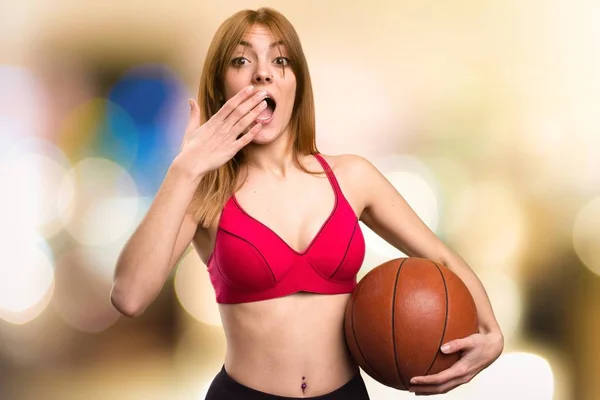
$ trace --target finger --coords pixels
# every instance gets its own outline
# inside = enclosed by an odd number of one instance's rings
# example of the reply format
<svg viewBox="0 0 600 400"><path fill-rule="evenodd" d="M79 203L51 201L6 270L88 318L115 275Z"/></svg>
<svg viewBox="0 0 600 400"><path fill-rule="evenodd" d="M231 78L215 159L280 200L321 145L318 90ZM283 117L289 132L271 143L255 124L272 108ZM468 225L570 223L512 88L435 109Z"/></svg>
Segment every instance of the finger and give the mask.
<svg viewBox="0 0 600 400"><path fill-rule="evenodd" d="M190 114L188 124L186 128L186 132L189 132L194 130L200 127L200 115L199 108L197 104L194 100L190 98L188 101L190 109Z"/></svg>
<svg viewBox="0 0 600 400"><path fill-rule="evenodd" d="M254 85L249 85L241 90L235 95L231 98L214 114L213 118L219 121L223 121L245 100L251 95L254 90Z"/></svg>
<svg viewBox="0 0 600 400"><path fill-rule="evenodd" d="M454 353L467 348L473 347L474 343L474 339L473 335L470 336L450 341L441 346L441 351L446 354Z"/></svg>
<svg viewBox="0 0 600 400"><path fill-rule="evenodd" d="M266 91L262 90L254 94L252 97L245 101L233 110L229 116L225 120L222 128L224 132L229 132L233 127L237 123L254 109L266 96Z"/></svg>
<svg viewBox="0 0 600 400"><path fill-rule="evenodd" d="M241 132L242 132L251 124L253 123L260 114L267 106L267 102L263 100L248 113L233 126L230 131L230 134L237 136Z"/></svg>
<svg viewBox="0 0 600 400"><path fill-rule="evenodd" d="M245 134L235 141L234 144L236 147L236 153L251 142L256 136L262 127L262 124L258 123L251 129Z"/></svg>
<svg viewBox="0 0 600 400"><path fill-rule="evenodd" d="M411 384L422 385L439 385L457 378L463 377L468 373L468 369L464 362L458 361L449 368L440 372L436 374L424 376L413 377L410 381Z"/></svg>
<svg viewBox="0 0 600 400"><path fill-rule="evenodd" d="M431 395L447 393L448 392L463 384L467 383L470 380L465 377L459 377L461 378L456 378L441 385L422 385L410 386L409 389L410 392L414 392L416 396L423 395Z"/></svg>

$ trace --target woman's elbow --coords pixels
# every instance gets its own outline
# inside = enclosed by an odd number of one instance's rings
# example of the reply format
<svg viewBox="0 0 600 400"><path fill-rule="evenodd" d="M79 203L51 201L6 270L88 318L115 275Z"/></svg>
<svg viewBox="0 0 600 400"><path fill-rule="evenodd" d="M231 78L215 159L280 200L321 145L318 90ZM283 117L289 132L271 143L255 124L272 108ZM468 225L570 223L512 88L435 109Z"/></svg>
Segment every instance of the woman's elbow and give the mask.
<svg viewBox="0 0 600 400"><path fill-rule="evenodd" d="M131 318L135 318L141 316L144 312L146 307L140 302L135 300L129 296L124 295L118 288L114 285L111 291L110 296L110 302L113 307L121 314L127 317Z"/></svg>

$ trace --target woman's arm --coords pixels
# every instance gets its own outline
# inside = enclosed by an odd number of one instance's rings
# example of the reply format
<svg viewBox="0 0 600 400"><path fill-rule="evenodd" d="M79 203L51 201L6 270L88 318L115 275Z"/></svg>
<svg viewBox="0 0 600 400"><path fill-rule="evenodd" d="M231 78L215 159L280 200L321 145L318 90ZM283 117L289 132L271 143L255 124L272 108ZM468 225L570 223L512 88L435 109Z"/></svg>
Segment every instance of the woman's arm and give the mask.
<svg viewBox="0 0 600 400"><path fill-rule="evenodd" d="M197 230L197 225L187 212L199 183L206 174L217 169L234 157L237 152L252 141L261 128L261 124L257 124L240 138L238 137L258 116L266 106L265 98L266 91L254 92L253 86L248 86L240 91L225 103L223 107L206 122L201 124L200 108L194 100L190 99L190 116L180 153L173 162L149 210L140 224L123 249L117 263L110 299L113 306L125 315L132 317L140 315L157 296L172 269L191 242Z"/></svg>
<svg viewBox="0 0 600 400"><path fill-rule="evenodd" d="M417 215L406 201L387 180L384 176L377 172L373 174L371 182L373 187L366 192L374 191L378 196L373 196L361 218L361 219L369 228L382 237L409 257L423 257L437 262L447 267L457 274L468 288L476 303L479 320L479 333L500 333L500 329L493 312L492 307L484 287L476 275L463 258L446 246L425 224Z"/></svg>
<svg viewBox="0 0 600 400"><path fill-rule="evenodd" d="M364 209L360 218L366 225L385 240L408 256L427 258L445 265L458 275L468 288L476 303L479 325L479 333L447 343L448 347L442 345L442 351L449 353L464 350L462 359L452 367L438 374L412 379L411 384L420 383L413 389L422 393L442 393L470 380L471 378L498 358L503 349L503 337L486 292L480 280L463 259L448 247L430 230L393 186L370 162L359 156L348 156L351 160L348 164L348 173L359 186Z"/></svg>
<svg viewBox="0 0 600 400"><path fill-rule="evenodd" d="M161 186L145 217L130 238L121 253L117 262L110 299L114 307L124 315L131 317L139 316L157 296L164 285L171 271L191 242L197 229L197 224L187 212L197 185L197 179L191 179L190 174L175 161L169 169Z"/></svg>
<svg viewBox="0 0 600 400"><path fill-rule="evenodd" d="M443 243L427 226L418 216L402 196L386 178L367 160L358 156L350 156L352 160L348 167L353 170L347 173L354 177L361 190L356 192L363 196L364 209L360 218L363 223L385 240L408 256L426 258L440 263L448 267L460 277L468 288L475 300L479 317L479 332L484 333L501 332L494 315L490 301L484 288L477 276L462 258Z"/></svg>

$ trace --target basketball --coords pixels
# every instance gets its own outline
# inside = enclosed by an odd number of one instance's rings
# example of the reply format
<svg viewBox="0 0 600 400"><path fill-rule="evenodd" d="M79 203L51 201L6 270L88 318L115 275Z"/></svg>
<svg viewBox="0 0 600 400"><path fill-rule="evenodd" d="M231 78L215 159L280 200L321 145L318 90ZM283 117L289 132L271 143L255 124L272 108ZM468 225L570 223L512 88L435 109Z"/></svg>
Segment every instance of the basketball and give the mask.
<svg viewBox="0 0 600 400"><path fill-rule="evenodd" d="M459 359L461 353L445 354L440 351L441 345L451 340L465 337L477 332L477 314L474 300L466 286L456 274L443 265L424 258L411 257L391 260L376 267L361 279L348 302L345 312L344 327L347 344L357 364L371 377L384 385L402 390L408 390L411 377L435 374L449 367Z"/></svg>

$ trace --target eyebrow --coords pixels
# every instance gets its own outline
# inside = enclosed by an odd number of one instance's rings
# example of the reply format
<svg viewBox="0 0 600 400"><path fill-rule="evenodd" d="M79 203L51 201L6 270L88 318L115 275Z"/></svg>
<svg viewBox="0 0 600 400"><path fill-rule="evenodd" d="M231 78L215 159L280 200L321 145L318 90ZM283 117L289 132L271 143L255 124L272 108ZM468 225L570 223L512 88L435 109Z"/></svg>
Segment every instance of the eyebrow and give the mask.
<svg viewBox="0 0 600 400"><path fill-rule="evenodd" d="M270 44L269 48L272 48L281 45L285 45L285 44L283 40L279 40ZM250 48L253 48L252 44L244 40L240 40L239 45Z"/></svg>

